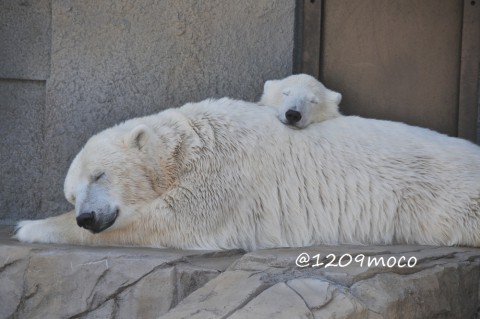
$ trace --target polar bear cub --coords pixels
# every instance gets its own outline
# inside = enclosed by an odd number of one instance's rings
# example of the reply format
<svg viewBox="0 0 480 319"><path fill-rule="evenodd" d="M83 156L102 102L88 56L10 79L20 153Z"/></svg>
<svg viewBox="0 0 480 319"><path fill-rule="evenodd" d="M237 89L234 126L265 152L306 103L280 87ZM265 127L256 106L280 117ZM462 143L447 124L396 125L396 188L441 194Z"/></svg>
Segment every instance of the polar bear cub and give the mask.
<svg viewBox="0 0 480 319"><path fill-rule="evenodd" d="M282 79L265 81L264 90L259 104L270 106L277 108L277 117L283 123L299 128L304 128L313 123L321 122L325 120L341 116L338 109L342 96L340 93L330 90L312 76L305 74L295 74Z"/></svg>

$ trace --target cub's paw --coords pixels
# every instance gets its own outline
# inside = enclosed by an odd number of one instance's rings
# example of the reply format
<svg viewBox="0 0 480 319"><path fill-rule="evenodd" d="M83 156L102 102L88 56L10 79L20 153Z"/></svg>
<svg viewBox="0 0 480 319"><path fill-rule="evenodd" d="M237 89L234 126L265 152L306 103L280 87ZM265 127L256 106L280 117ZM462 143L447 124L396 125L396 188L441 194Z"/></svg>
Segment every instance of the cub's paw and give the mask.
<svg viewBox="0 0 480 319"><path fill-rule="evenodd" d="M46 220L22 220L15 226L14 235L13 237L17 239L22 242L26 242L30 243L35 242L44 243L55 242L54 234L51 229L45 221Z"/></svg>

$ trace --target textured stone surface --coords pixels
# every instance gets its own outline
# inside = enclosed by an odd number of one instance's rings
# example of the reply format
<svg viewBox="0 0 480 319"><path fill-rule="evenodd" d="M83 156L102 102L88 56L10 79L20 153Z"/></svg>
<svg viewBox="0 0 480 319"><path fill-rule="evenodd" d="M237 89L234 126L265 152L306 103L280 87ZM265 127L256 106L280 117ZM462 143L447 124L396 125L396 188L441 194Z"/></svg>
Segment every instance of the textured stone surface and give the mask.
<svg viewBox="0 0 480 319"><path fill-rule="evenodd" d="M28 247L5 246L7 247L0 247L2 253L2 257L0 257L0 281L1 285L0 290L0 318L5 318L16 312L18 307L23 299L23 289L24 275L27 269L29 256L32 249Z"/></svg>
<svg viewBox="0 0 480 319"><path fill-rule="evenodd" d="M35 217L41 217L64 211L69 207L63 197L62 186L67 169L73 157L92 134L125 119L157 112L165 108L180 106L187 102L196 101L211 97L227 96L249 100L259 99L265 80L284 76L292 72L295 1L269 0L228 1L220 0L195 2L184 0L95 1L78 1L52 0L52 52L51 75L47 85L46 136L45 184L50 186L44 189L41 211Z"/></svg>
<svg viewBox="0 0 480 319"><path fill-rule="evenodd" d="M300 296L283 282L281 282L276 284L264 291L251 301L229 317L233 319L252 318L283 318L287 319L292 318L312 318L312 313Z"/></svg>
<svg viewBox="0 0 480 319"><path fill-rule="evenodd" d="M111 247L91 247L56 245L25 245L8 238L8 229L0 227L0 318L16 317L23 318L199 318L359 318L474 318L479 307L480 249L457 247L385 246L324 246L296 249L277 249L258 251L245 254L240 251L213 252ZM398 261L403 256L417 258L417 264L412 267L388 267L387 260L394 258ZM328 262L331 258L325 258L329 253L336 256L333 264L337 265L342 256L352 255L352 261L347 265L349 259L344 257L338 266L312 266L317 263ZM295 260L304 251L312 257L306 267L297 267ZM368 266L368 258L385 259L385 267L381 264ZM357 257L363 255L365 259L362 264Z"/></svg>
<svg viewBox="0 0 480 319"><path fill-rule="evenodd" d="M51 9L51 0L2 0L0 3L0 78L38 80L46 80L49 74L50 61Z"/></svg>
<svg viewBox="0 0 480 319"><path fill-rule="evenodd" d="M198 290L188 297L164 317L173 319L180 318L222 318L229 315L252 299L269 286L260 280L260 276L246 271L229 271L220 275L217 280L213 280L206 284L202 289Z"/></svg>
<svg viewBox="0 0 480 319"><path fill-rule="evenodd" d="M0 174L1 178L0 187L0 220L7 222L13 220L27 217L36 213L40 207L41 201L41 188L46 186L42 183L43 133L43 126L45 95L45 82L41 81L0 80Z"/></svg>
<svg viewBox="0 0 480 319"><path fill-rule="evenodd" d="M374 311L387 317L400 316L408 318L440 317L451 318L453 313L458 318L470 318L477 309L478 287L471 285L472 281L478 285L479 277L479 266L478 262L471 264L462 262L458 263L450 263L443 265L437 265L433 267L410 275L386 274L380 274L374 277L354 284L351 288L352 294Z"/></svg>
<svg viewBox="0 0 480 319"><path fill-rule="evenodd" d="M215 253L195 251L181 251L138 248L87 247L56 245L24 245L7 238L8 234L4 229L0 234L0 319L12 316L20 318L51 318L55 317L96 318L152 318L165 313L193 291L219 275L228 264L243 255L237 251ZM199 266L199 259L204 266L218 264L218 267ZM219 260L213 263L210 259Z"/></svg>
<svg viewBox="0 0 480 319"><path fill-rule="evenodd" d="M313 314L315 319L328 318L339 318L358 319L382 317L374 312L368 311L364 305L350 294L347 289L343 288L336 288L333 294L331 299L328 303L321 307L316 309L312 309ZM383 317L385 318L391 318L389 317Z"/></svg>
<svg viewBox="0 0 480 319"><path fill-rule="evenodd" d="M301 296L307 306L311 309L318 309L325 305L332 300L333 296L334 286L327 281L311 278L297 278L299 279L294 279L287 282L288 286Z"/></svg>
<svg viewBox="0 0 480 319"><path fill-rule="evenodd" d="M478 298L480 263L480 249L466 248L406 246L380 246L376 247L354 246L321 246L298 249L279 249L259 251L246 254L235 262L222 274L186 298L175 308L169 311L164 318L253 318L257 317L350 318L470 318L476 314L476 309L479 304ZM413 267L388 267L387 261L395 257L398 262L402 256L417 258L417 264ZM312 267L318 260L312 257L307 267L299 267L295 265L296 257L305 251L311 256L321 254L318 263L325 262L322 266ZM333 264L337 265L341 257L351 255L353 261L346 267L328 267L324 265L333 259L325 257L329 254L333 254L337 257ZM238 284L232 284L232 276L244 277L255 278L255 284L250 288L243 290L241 285L246 285L246 280L238 280ZM368 266L369 259L377 258L378 266ZM364 262L356 261L355 257L365 255ZM345 265L349 258L343 257L341 265ZM386 266L379 260L383 257ZM235 297L231 296L231 291L235 291ZM223 290L230 293L218 293ZM234 304L239 305L232 310Z"/></svg>

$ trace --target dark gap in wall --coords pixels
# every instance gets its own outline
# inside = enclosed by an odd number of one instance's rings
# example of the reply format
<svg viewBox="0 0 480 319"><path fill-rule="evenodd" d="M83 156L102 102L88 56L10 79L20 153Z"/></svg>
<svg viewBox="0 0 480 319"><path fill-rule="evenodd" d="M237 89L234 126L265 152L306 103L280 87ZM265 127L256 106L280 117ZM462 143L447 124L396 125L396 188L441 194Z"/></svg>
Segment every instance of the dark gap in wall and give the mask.
<svg viewBox="0 0 480 319"><path fill-rule="evenodd" d="M477 89L477 137L476 142L479 146L480 144L480 62L479 64L478 72Z"/></svg>
<svg viewBox="0 0 480 319"><path fill-rule="evenodd" d="M303 36L303 20L304 0L296 0L295 12L294 33L294 43L293 54L292 73L297 74L302 72L302 58Z"/></svg>
<svg viewBox="0 0 480 319"><path fill-rule="evenodd" d="M46 80L38 79L28 79L16 78L0 77L0 81L17 82L25 82L40 83L42 82L46 83Z"/></svg>

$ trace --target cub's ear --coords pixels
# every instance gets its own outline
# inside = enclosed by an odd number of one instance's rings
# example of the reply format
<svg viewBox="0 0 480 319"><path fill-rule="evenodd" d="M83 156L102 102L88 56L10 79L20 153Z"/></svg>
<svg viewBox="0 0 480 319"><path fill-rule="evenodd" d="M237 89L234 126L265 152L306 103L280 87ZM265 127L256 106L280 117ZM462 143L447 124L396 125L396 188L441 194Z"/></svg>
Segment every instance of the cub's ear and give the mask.
<svg viewBox="0 0 480 319"><path fill-rule="evenodd" d="M339 105L342 99L342 95L340 93L330 90L329 95L329 96L331 100L332 101L338 105Z"/></svg>
<svg viewBox="0 0 480 319"><path fill-rule="evenodd" d="M140 150L141 149L145 146L151 134L151 130L146 125L142 124L141 124L137 126L129 133L128 137L127 135L126 143L128 146L136 148Z"/></svg>

